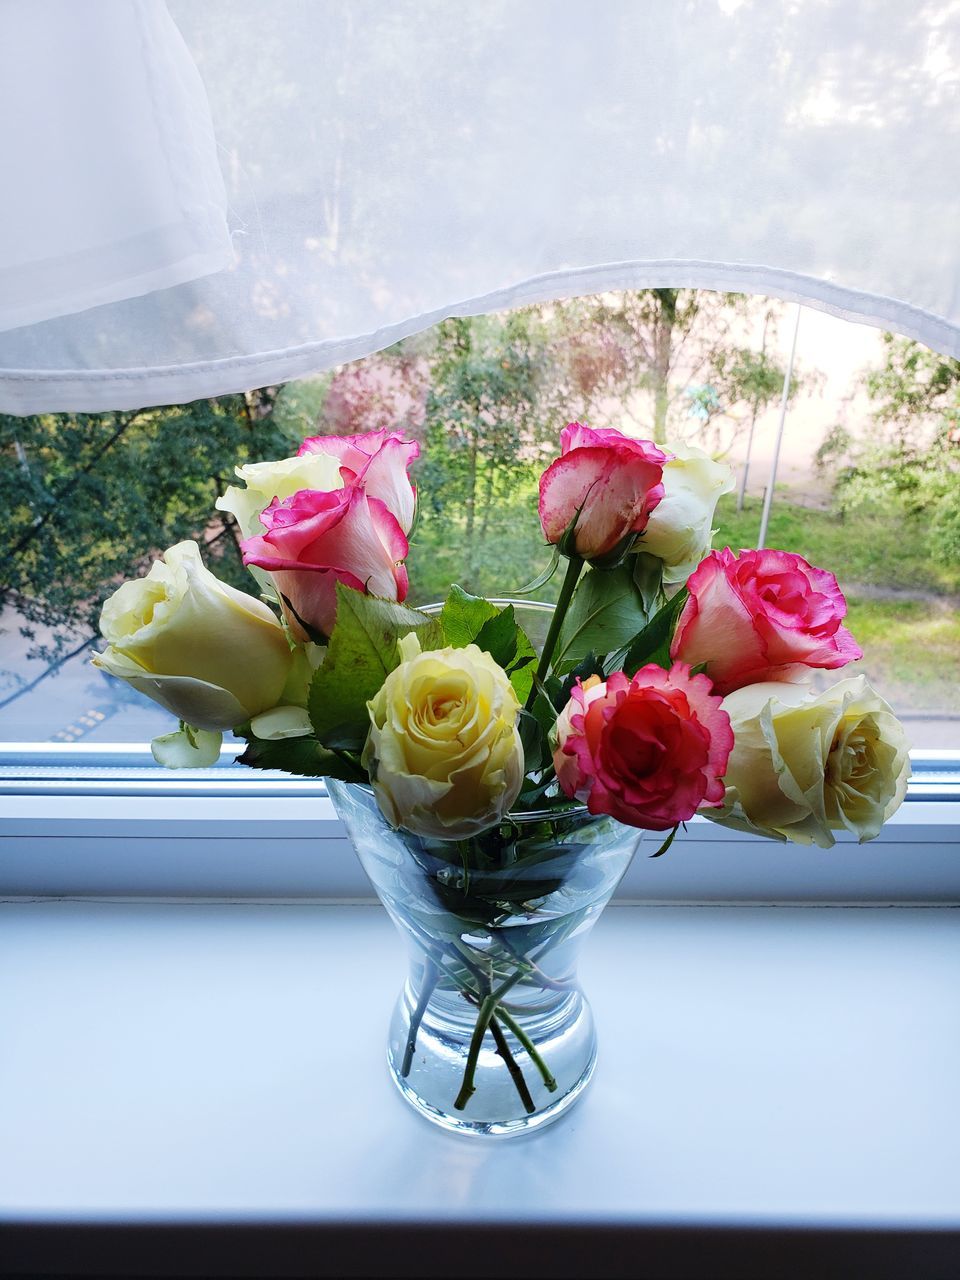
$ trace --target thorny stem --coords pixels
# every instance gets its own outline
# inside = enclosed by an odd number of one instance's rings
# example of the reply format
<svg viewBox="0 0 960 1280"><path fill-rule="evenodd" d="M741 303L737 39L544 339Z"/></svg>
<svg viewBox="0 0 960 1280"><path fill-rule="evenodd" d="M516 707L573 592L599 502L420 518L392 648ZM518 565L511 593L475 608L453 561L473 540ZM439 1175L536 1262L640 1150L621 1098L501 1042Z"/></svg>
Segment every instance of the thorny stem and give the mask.
<svg viewBox="0 0 960 1280"><path fill-rule="evenodd" d="M498 1017L507 1026L511 1021L499 1005L497 1011L489 1026L497 1048L497 1052L505 1062L527 1114L532 1114L536 1108L522 1072L511 1052L498 1022ZM552 1089L556 1089L555 1080Z"/></svg>
<svg viewBox="0 0 960 1280"><path fill-rule="evenodd" d="M454 1104L455 1110L463 1110L476 1089L475 1077L482 1041L501 999L523 976L523 971L518 971L502 983L489 995L484 998L481 1004L476 1024L470 1042L462 1086Z"/></svg>
<svg viewBox="0 0 960 1280"><path fill-rule="evenodd" d="M520 1043L530 1058L540 1075L548 1091L555 1092L558 1086L555 1078L536 1048L533 1042L523 1029L502 1005L497 1005L496 1016Z"/></svg>

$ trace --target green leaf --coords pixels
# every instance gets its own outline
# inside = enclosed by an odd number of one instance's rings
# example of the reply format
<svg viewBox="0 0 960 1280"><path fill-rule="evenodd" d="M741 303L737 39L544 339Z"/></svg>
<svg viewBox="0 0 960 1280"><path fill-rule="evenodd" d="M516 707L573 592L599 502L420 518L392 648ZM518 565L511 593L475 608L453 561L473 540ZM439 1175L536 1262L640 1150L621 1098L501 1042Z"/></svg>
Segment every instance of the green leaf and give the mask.
<svg viewBox="0 0 960 1280"><path fill-rule="evenodd" d="M323 746L360 750L367 735L369 720L366 704L381 688L387 676L399 663L397 640L412 631L417 631L423 650L443 646L443 633L438 620L400 604L368 595L337 583L337 618L324 661L314 675L309 692L308 711L317 737Z"/></svg>
<svg viewBox="0 0 960 1280"><path fill-rule="evenodd" d="M633 558L633 579L644 605L645 611L648 619L652 618L662 603L663 561L658 557L646 552L640 551Z"/></svg>
<svg viewBox="0 0 960 1280"><path fill-rule="evenodd" d="M286 738L266 741L248 735L246 749L238 759L239 763L256 769L282 770L295 775L313 777L324 776L351 782L364 782L368 780L366 771L350 759L325 748L313 737Z"/></svg>
<svg viewBox="0 0 960 1280"><path fill-rule="evenodd" d="M559 680L552 676L543 684L538 683L538 693L530 709L531 714L538 720L544 733L548 737L556 722L559 710L564 706L567 699L561 697L561 685Z"/></svg>
<svg viewBox="0 0 960 1280"><path fill-rule="evenodd" d="M475 642L485 623L498 614L498 609L481 597L471 595L455 584L451 589L440 615L440 622L445 640L448 645L459 648Z"/></svg>
<svg viewBox="0 0 960 1280"><path fill-rule="evenodd" d="M489 654L495 662L505 669L510 666L517 654L517 642L518 628L513 607L511 605L498 612L484 623L474 641L477 646Z"/></svg>
<svg viewBox="0 0 960 1280"><path fill-rule="evenodd" d="M510 595L526 595L546 584L553 576L559 564L560 555L559 546L554 546L549 564L544 571L522 587L512 589Z"/></svg>
<svg viewBox="0 0 960 1280"><path fill-rule="evenodd" d="M544 727L538 718L529 711L521 710L518 722L518 727L524 751L524 770L527 775L542 770L552 760Z"/></svg>
<svg viewBox="0 0 960 1280"><path fill-rule="evenodd" d="M553 663L555 671L568 671L590 652L604 654L629 644L637 633L645 627L648 617L643 595L634 581L632 564L627 563L614 570L589 570L580 581L567 614Z"/></svg>
<svg viewBox="0 0 960 1280"><path fill-rule="evenodd" d="M687 597L687 591L685 587L663 606L649 623L621 653L612 657L621 658L616 667L607 666L609 670L621 669L631 676L643 666L652 663L667 669L671 666L670 647L676 623Z"/></svg>
<svg viewBox="0 0 960 1280"><path fill-rule="evenodd" d="M511 604L486 622L477 636L475 643L489 654L508 674L519 702L523 705L531 689L534 675L534 665L538 656L530 640L516 622L513 606Z"/></svg>
<svg viewBox="0 0 960 1280"><path fill-rule="evenodd" d="M670 833L655 853L651 854L649 858L658 858L667 852L672 844L678 832L680 824L678 823L672 829Z"/></svg>

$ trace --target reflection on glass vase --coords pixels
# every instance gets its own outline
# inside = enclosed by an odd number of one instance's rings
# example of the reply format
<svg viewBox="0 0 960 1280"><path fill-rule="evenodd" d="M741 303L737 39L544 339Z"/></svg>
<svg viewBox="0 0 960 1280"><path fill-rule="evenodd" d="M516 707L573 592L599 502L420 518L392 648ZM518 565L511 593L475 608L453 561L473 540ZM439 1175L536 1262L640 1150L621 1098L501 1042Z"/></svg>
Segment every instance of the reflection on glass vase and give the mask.
<svg viewBox="0 0 960 1280"><path fill-rule="evenodd" d="M642 833L579 807L564 812L515 814L491 830L469 840L447 841L419 837L387 825L369 788L329 780L328 790L374 888L409 945L410 969L391 1021L387 1053L392 1076L406 1099L429 1119L447 1128L469 1134L508 1136L551 1122L575 1101L590 1079L596 1060L596 1037L590 1007L576 980L578 949L627 869Z"/></svg>

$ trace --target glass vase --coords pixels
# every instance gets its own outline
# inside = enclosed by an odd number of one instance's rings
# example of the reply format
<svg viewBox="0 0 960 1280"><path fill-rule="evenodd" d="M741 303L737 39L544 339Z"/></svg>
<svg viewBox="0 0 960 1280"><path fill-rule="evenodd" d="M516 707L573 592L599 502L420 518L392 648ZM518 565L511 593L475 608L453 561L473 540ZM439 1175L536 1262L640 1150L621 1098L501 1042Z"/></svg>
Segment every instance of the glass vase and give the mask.
<svg viewBox="0 0 960 1280"><path fill-rule="evenodd" d="M369 787L329 780L328 790L377 894L409 946L409 972L394 1011L387 1040L390 1074L405 1098L428 1119L448 1129L471 1135L509 1136L556 1120L583 1092L595 1068L597 1045L591 1009L577 982L577 960L580 947L631 861L642 833L578 806L562 812L514 814L484 834L462 842L423 838L388 826Z"/></svg>

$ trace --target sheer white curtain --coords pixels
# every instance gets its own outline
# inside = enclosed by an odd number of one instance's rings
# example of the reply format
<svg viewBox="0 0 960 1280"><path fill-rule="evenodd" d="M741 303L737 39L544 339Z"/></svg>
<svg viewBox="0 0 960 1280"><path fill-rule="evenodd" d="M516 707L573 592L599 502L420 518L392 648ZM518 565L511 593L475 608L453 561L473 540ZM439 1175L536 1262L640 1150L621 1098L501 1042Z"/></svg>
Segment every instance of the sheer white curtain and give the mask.
<svg viewBox="0 0 960 1280"><path fill-rule="evenodd" d="M166 227L184 182L207 195L196 207L214 210L216 181L196 141L206 109L157 12L140 48L155 79L130 112L131 43L120 38L118 10L157 8L96 0L70 11L103 10L112 37L104 44L100 22L74 24L69 60L79 69L110 64L94 103L57 71L65 53L55 31L64 7L55 0L17 1L7 16L18 48L44 48L51 68L0 121L3 146L16 136L0 211L0 245L12 258L25 315L0 335L0 408L14 412L166 404L301 376L368 353L443 317L620 287L693 286L774 294L913 336L946 353L960 354L960 117L960 8L954 0L609 0L596 4L558 0L489 0L470 6L441 0L171 0L169 7L206 89L226 191L235 262L211 273L209 260L184 280L76 299L70 272L51 269L69 251L57 237L77 210L110 233L132 208L156 213L155 227ZM188 105L182 154L162 156L148 145L166 111ZM110 132L120 119L142 146L113 147ZM65 127L64 157L33 145L57 130ZM20 189L38 214L15 210ZM47 310L29 314L34 294Z"/></svg>
<svg viewBox="0 0 960 1280"><path fill-rule="evenodd" d="M157 0L5 0L0 7L0 44L4 61L0 77L0 290L0 330L11 330L176 285L228 267L234 259L226 219L226 201L204 89L189 54L165 7ZM53 338L49 354L68 367L87 359L64 351ZM86 348L95 338L97 320L90 315L76 337Z"/></svg>

